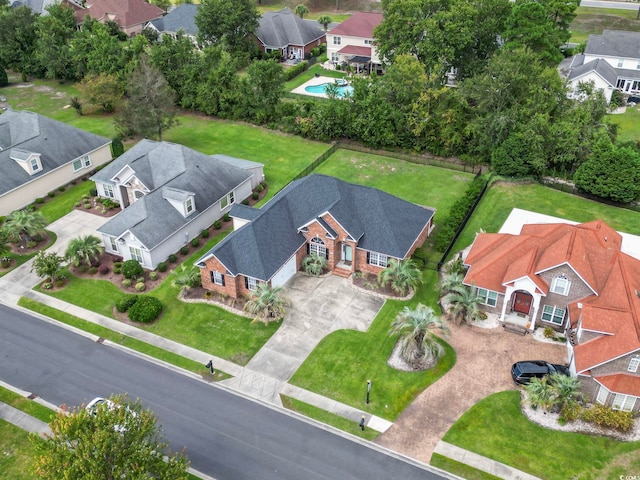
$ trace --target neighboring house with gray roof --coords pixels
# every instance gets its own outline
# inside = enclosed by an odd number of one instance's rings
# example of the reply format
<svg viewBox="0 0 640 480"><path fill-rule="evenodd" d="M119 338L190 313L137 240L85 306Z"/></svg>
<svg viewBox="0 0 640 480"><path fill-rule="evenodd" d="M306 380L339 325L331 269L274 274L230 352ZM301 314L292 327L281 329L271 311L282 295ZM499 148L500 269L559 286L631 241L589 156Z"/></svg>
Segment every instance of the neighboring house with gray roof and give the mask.
<svg viewBox="0 0 640 480"><path fill-rule="evenodd" d="M16 8L22 6L26 6L32 10L35 13L42 15L48 15L47 7L51 6L58 2L58 0L17 0L10 2L11 8Z"/></svg>
<svg viewBox="0 0 640 480"><path fill-rule="evenodd" d="M175 38L180 31L192 40L194 44L198 43L196 39L198 31L195 19L198 9L198 5L190 3L184 3L171 10L166 16L151 21L146 24L144 28L157 32L162 36L169 35Z"/></svg>
<svg viewBox="0 0 640 480"><path fill-rule="evenodd" d="M167 142L157 142L144 139L92 177L100 196L110 198L119 203L124 209L99 229L106 252L121 256L124 260L135 259L146 269L154 269L171 254L176 252L230 210L236 201L242 201L252 194L252 185L263 180L262 165L244 160L246 168L240 168L213 156L209 156L183 146Z"/></svg>
<svg viewBox="0 0 640 480"><path fill-rule="evenodd" d="M325 33L319 24L315 25L302 19L296 15L288 7L278 11L264 13L260 20L258 29L255 34L256 43L264 53L279 51L282 58L304 59L306 55L310 53L312 49L321 45L325 40Z"/></svg>
<svg viewBox="0 0 640 480"><path fill-rule="evenodd" d="M575 95L579 84L593 81L596 88L601 89L609 102L613 90L616 89L626 94L640 94L640 32L633 32L613 30L604 30L601 35L590 35L585 48L584 55L577 55L573 60L567 76L572 88L570 96Z"/></svg>
<svg viewBox="0 0 640 480"><path fill-rule="evenodd" d="M403 200L374 188L351 184L330 176L313 174L290 183L260 210L240 205L233 206L230 213L234 221L234 232L223 240L198 260L204 288L222 293L234 298L241 297L256 289L259 283L268 283L274 286L284 285L300 268L305 256L314 253L327 257L329 270L335 274L346 277L357 271L376 274L386 267L389 261L407 259L422 245L432 230L435 211Z"/></svg>
<svg viewBox="0 0 640 480"><path fill-rule="evenodd" d="M111 161L110 140L38 114L26 111L9 109L0 114L0 215L7 215L13 211L25 207L36 199L87 174L97 167Z"/></svg>

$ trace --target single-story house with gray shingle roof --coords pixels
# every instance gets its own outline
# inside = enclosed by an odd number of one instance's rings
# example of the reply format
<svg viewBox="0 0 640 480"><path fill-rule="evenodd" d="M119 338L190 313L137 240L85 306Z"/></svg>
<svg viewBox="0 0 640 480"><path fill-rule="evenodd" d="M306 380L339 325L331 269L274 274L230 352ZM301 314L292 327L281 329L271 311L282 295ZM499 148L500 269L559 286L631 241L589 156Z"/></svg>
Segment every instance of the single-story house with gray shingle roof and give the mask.
<svg viewBox="0 0 640 480"><path fill-rule="evenodd" d="M177 251L227 213L235 203L251 196L253 184L263 180L262 165L254 162L242 161L246 168L241 168L213 156L209 156L180 145L167 142L157 142L144 139L92 177L100 196L111 198L122 206L123 210L99 229L106 252L128 259L137 259L145 269L154 269L171 254Z"/></svg>
<svg viewBox="0 0 640 480"><path fill-rule="evenodd" d="M626 94L640 94L640 32L635 32L612 30L604 30L601 35L590 35L585 48L584 55L579 55L575 57L570 68L568 77L574 92L578 83L592 80L597 88L602 89L606 97L610 100L612 89L607 85L613 82L613 88L617 89ZM594 63L595 60L601 60L607 63L612 69L607 68L601 62ZM590 66L589 72L584 68ZM611 69L615 72L615 79L613 75ZM573 73L576 69L580 73Z"/></svg>
<svg viewBox="0 0 640 480"><path fill-rule="evenodd" d="M198 5L190 3L183 3L172 10L165 16L151 21L146 24L144 28L158 32L161 35L169 35L175 37L180 31L191 39L195 44L198 31L195 19L198 9Z"/></svg>
<svg viewBox="0 0 640 480"><path fill-rule="evenodd" d="M433 228L434 210L413 204L374 188L352 184L329 176L314 174L291 183L259 210L236 204L230 213L234 221L234 231L195 263L201 268L202 283L205 288L237 298L247 294L262 282L277 286L285 284L300 267L305 256L315 253L326 257L332 273L346 277L357 271L376 274L388 265L389 260L403 260L409 258L417 248L421 246Z"/></svg>
<svg viewBox="0 0 640 480"><path fill-rule="evenodd" d="M7 215L13 211L25 207L36 199L87 174L97 167L106 163L112 159L110 148L111 140L35 113L8 109L0 115L0 215Z"/></svg>
<svg viewBox="0 0 640 480"><path fill-rule="evenodd" d="M296 15L288 7L276 12L265 12L259 22L259 27L255 34L256 43L264 53L279 51L282 58L304 59L306 54L310 53L312 49L321 45L325 40L325 33L319 24L315 25L302 19Z"/></svg>

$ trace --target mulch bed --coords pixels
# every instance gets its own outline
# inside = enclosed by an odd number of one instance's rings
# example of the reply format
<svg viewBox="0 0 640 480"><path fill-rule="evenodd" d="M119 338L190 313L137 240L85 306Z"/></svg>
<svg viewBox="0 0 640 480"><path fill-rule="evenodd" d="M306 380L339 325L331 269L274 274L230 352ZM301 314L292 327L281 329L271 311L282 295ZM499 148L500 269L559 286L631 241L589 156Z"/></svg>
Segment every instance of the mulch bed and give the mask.
<svg viewBox="0 0 640 480"><path fill-rule="evenodd" d="M378 282L377 276L369 273L362 273L358 275L352 275L352 279L353 285L363 289L389 297L404 298L404 296L394 291L388 284L383 287Z"/></svg>
<svg viewBox="0 0 640 480"><path fill-rule="evenodd" d="M46 232L38 237L39 239L33 247L29 248L23 243L9 243L11 249L11 253L18 255L28 255L36 252L40 250L47 245L48 245L51 240L51 236Z"/></svg>
<svg viewBox="0 0 640 480"><path fill-rule="evenodd" d="M100 197L90 197L87 199L80 199L74 207L74 211L75 210L85 211L101 217L106 217L106 218L114 216L121 211L121 207L114 207L106 210L100 201Z"/></svg>

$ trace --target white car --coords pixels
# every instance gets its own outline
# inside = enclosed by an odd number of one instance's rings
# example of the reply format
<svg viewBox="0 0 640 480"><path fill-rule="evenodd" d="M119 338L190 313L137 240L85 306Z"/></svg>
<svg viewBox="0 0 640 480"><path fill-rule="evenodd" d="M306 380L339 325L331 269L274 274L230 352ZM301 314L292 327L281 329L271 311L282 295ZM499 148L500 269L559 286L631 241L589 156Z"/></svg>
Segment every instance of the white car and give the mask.
<svg viewBox="0 0 640 480"><path fill-rule="evenodd" d="M109 410L122 407L122 405L116 404L110 400L100 397L96 397L87 404L85 408L87 410L92 414L96 414L97 408L101 405L106 405ZM119 425L114 425L114 429L119 432L123 433L127 430L125 426ZM137 417L137 413L131 410L125 406L126 410L130 413L133 418Z"/></svg>

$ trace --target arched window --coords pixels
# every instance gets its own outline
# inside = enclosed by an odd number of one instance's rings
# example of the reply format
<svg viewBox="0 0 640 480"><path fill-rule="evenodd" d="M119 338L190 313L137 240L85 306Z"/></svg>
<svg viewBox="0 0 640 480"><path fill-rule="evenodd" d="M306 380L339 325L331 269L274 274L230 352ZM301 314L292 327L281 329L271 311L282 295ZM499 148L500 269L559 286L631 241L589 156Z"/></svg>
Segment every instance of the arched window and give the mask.
<svg viewBox="0 0 640 480"><path fill-rule="evenodd" d="M322 257L326 257L326 253L327 251L323 240L316 236L311 239L309 247L309 254L316 254Z"/></svg>
<svg viewBox="0 0 640 480"><path fill-rule="evenodd" d="M137 200L143 197L145 193L140 190L135 190L134 192L134 196L136 200Z"/></svg>

